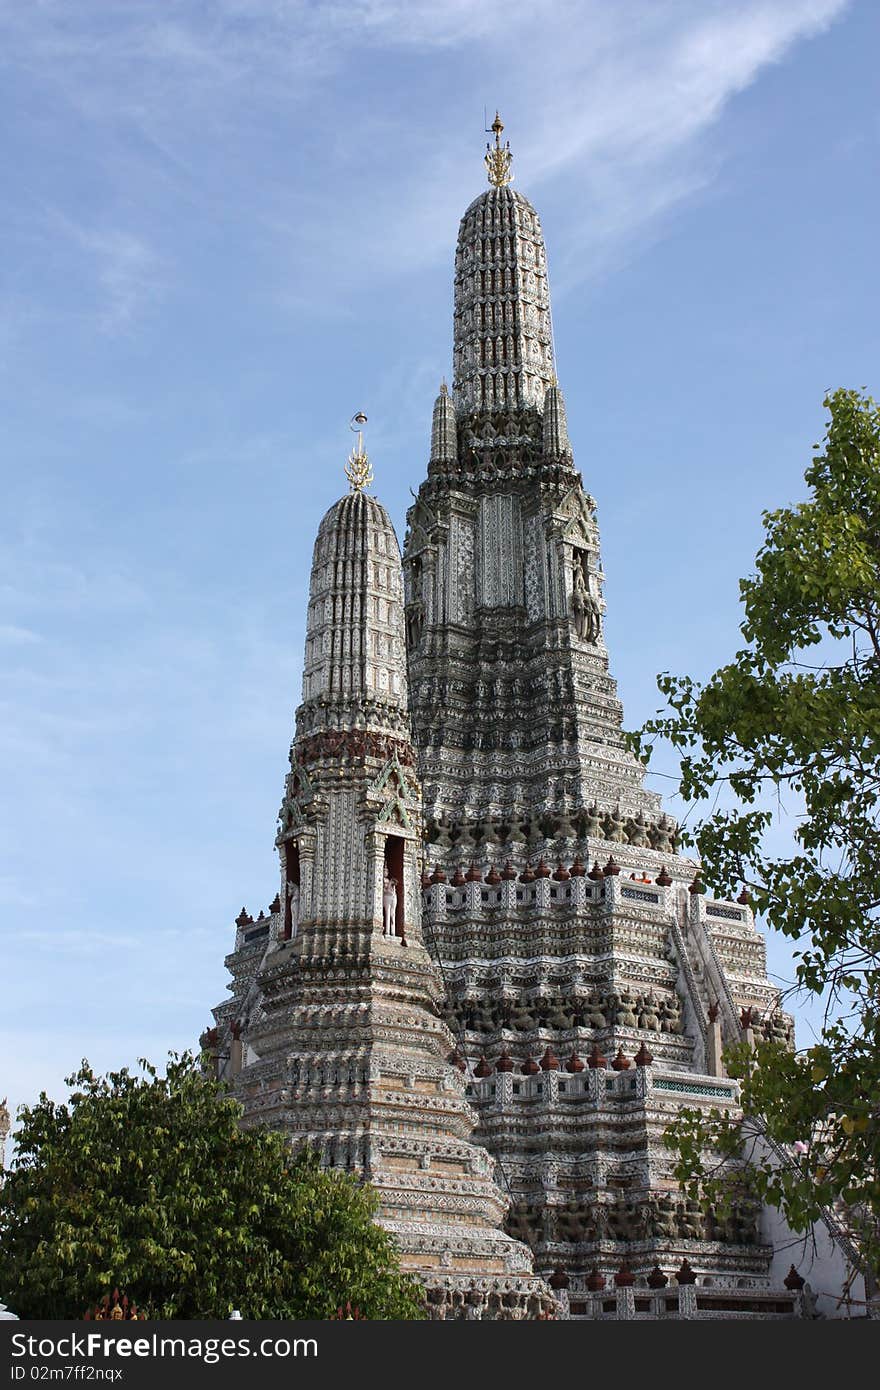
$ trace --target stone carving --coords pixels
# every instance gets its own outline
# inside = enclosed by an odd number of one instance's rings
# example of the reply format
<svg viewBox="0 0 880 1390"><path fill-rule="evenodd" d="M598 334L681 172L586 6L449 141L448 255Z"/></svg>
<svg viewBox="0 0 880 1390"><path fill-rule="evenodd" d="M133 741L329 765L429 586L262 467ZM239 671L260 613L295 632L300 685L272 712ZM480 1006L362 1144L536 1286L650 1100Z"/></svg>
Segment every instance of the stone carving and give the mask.
<svg viewBox="0 0 880 1390"><path fill-rule="evenodd" d="M696 1241L705 1237L705 1220L700 1202L693 1198L689 1198L683 1201L679 1201L676 1206L677 1232L682 1239Z"/></svg>
<svg viewBox="0 0 880 1390"><path fill-rule="evenodd" d="M674 824L666 818L666 824L649 822L642 813L622 818L619 808L601 812L594 803L585 809L574 809L562 804L547 805L538 815L525 816L514 811L502 816L477 817L471 825L454 821L443 811L427 827L429 840L445 848L458 839L477 844L485 841L506 844L511 841L566 840L607 837L639 847L671 846L670 853L674 853L673 836L677 835ZM497 682L487 686L478 684L474 692L478 697L496 703L508 688ZM563 802L569 793L562 789L558 794L558 802ZM647 881L642 870L640 881Z"/></svg>
<svg viewBox="0 0 880 1390"><path fill-rule="evenodd" d="M650 837L653 847L663 853L671 853L676 849L677 835L675 825L665 813L653 828L653 833Z"/></svg>
<svg viewBox="0 0 880 1390"><path fill-rule="evenodd" d="M576 562L573 568L573 585L571 602L575 628L580 639L592 644L597 642L600 629L600 612L598 603L588 588L581 565Z"/></svg>
<svg viewBox="0 0 880 1390"><path fill-rule="evenodd" d="M297 799L292 796L286 796L278 816L279 828L279 834L283 835L303 823L306 818L302 807Z"/></svg>
<svg viewBox="0 0 880 1390"><path fill-rule="evenodd" d="M585 1239L589 1223L589 1206L586 1202L575 1199L569 1199L565 1206L555 1210L555 1229L553 1234L555 1239L564 1242L577 1242Z"/></svg>
<svg viewBox="0 0 880 1390"><path fill-rule="evenodd" d="M627 987L621 991L617 1004L616 1019L617 1025L632 1027L638 1027L638 1017L635 1011L635 1001L633 995Z"/></svg>
<svg viewBox="0 0 880 1390"><path fill-rule="evenodd" d="M546 1026L552 1029L566 1030L572 1025L572 1015L570 1007L566 1007L565 1001L556 998L552 1003L546 1014Z"/></svg>
<svg viewBox="0 0 880 1390"><path fill-rule="evenodd" d="M297 747L297 759L304 764L312 764L319 760L328 758L349 760L360 763L365 757L384 759L396 757L400 763L406 766L412 766L414 762L413 750L406 740L370 730L353 729L349 730L330 730L302 740Z"/></svg>
<svg viewBox="0 0 880 1390"><path fill-rule="evenodd" d="M386 874L383 880L383 935L387 937L394 936L396 931L395 921L397 905L397 879Z"/></svg>
<svg viewBox="0 0 880 1390"><path fill-rule="evenodd" d="M419 601L415 601L408 606L406 615L407 637L407 646L410 651L419 645L421 640L424 622L424 605Z"/></svg>
<svg viewBox="0 0 880 1390"><path fill-rule="evenodd" d="M657 1033L660 1029L660 1021L657 1009L657 1003L651 991L645 996L639 995L637 1000L639 1009L638 1021L639 1027Z"/></svg>
<svg viewBox="0 0 880 1390"><path fill-rule="evenodd" d="M542 1208L533 1203L525 1202L518 1202L511 1207L506 1223L508 1231L517 1239L522 1240L529 1244L536 1244L542 1232L543 1213Z"/></svg>
<svg viewBox="0 0 880 1390"><path fill-rule="evenodd" d="M627 838L623 819L620 813L620 808L618 807L607 812L604 818L604 839L616 843L625 843Z"/></svg>
<svg viewBox="0 0 880 1390"><path fill-rule="evenodd" d="M518 1031L532 1031L536 1025L536 1017L525 1004L515 1005L510 1011L509 1018L509 1026Z"/></svg>
<svg viewBox="0 0 880 1390"><path fill-rule="evenodd" d="M678 994L664 994L659 1001L653 991L635 993L626 985L617 992L594 988L582 996L575 993L535 997L524 996L517 1000L460 1000L449 1003L447 1016L454 1031L459 1025L468 1031L489 1035L501 1028L528 1034L542 1028L564 1033L576 1027L601 1030L613 1025L656 1033L679 1035L683 1026L681 1004Z"/></svg>
<svg viewBox="0 0 880 1390"><path fill-rule="evenodd" d="M648 1198L647 1209L647 1221L649 1233L654 1237L661 1240L671 1240L677 1233L677 1207L675 1199L668 1193L662 1193Z"/></svg>
<svg viewBox="0 0 880 1390"><path fill-rule="evenodd" d="M588 998L588 1007L587 1020L591 1028L605 1028L607 1024L607 1015L603 1005L603 996L598 990L592 990ZM609 996L609 1006L612 1001Z"/></svg>
<svg viewBox="0 0 880 1390"><path fill-rule="evenodd" d="M291 940L296 937L300 919L300 884L288 880L287 886L288 902L290 907L291 929Z"/></svg>
<svg viewBox="0 0 880 1390"><path fill-rule="evenodd" d="M659 1003L660 1032L678 1033L682 1032L681 1004L677 997L673 999L665 997Z"/></svg>
<svg viewBox="0 0 880 1390"><path fill-rule="evenodd" d="M608 1233L610 1238L619 1241L639 1241L646 1238L648 1227L648 1210L644 1201L637 1201L618 1195L617 1200L607 1208Z"/></svg>
<svg viewBox="0 0 880 1390"><path fill-rule="evenodd" d="M764 1023L762 1029L763 1035L766 1040L789 1046L792 1042L792 1026L791 1021L777 1009Z"/></svg>
<svg viewBox="0 0 880 1390"><path fill-rule="evenodd" d="M649 843L647 823L643 811L639 810L635 818L630 818L626 825L628 842L637 847L646 847Z"/></svg>
<svg viewBox="0 0 880 1390"><path fill-rule="evenodd" d="M711 1204L707 1207L705 1219L710 1238L730 1245L755 1245L759 1239L758 1226L758 1209L755 1203L744 1200L733 1202L729 1211L722 1214Z"/></svg>

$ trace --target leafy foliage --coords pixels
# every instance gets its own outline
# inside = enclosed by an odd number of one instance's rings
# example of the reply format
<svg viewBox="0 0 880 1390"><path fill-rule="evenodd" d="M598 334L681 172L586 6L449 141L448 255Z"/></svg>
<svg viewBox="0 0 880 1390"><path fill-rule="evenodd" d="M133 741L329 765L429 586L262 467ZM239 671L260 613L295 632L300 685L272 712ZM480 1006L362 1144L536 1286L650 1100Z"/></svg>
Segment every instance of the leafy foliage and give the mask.
<svg viewBox="0 0 880 1390"><path fill-rule="evenodd" d="M97 1078L86 1063L66 1084L75 1088L64 1105L43 1096L20 1114L16 1161L0 1193L0 1296L23 1317L76 1318L116 1285L154 1318L226 1318L234 1307L250 1318L330 1318L349 1299L370 1319L408 1319L423 1316L420 1286L399 1271L393 1239L372 1222L376 1197L346 1174L322 1171L313 1152L293 1154L285 1137L265 1129L240 1129L240 1106L201 1073L192 1056L170 1057L164 1078L142 1060L143 1077L124 1070Z"/></svg>
<svg viewBox="0 0 880 1390"><path fill-rule="evenodd" d="M807 471L808 501L764 514L765 538L753 577L741 581L746 646L704 684L666 674L657 679L669 708L633 738L643 758L660 736L681 752L681 795L702 805L726 782L735 805L708 815L691 836L714 889L730 896L741 881L749 886L756 912L795 944L796 989L825 997L824 1025L817 1044L795 1054L761 1041L753 1059L738 1050L726 1059L730 1073L742 1079L745 1111L762 1119L771 1138L789 1147L790 1162L779 1168L767 1161L753 1174L760 1194L781 1207L795 1230L804 1230L828 1207L843 1210L872 1267L880 1266L880 715L880 409L869 396L839 389L824 400L831 414L827 434ZM679 1153L679 1178L693 1183L704 1176L708 1141L731 1155L741 1150L740 1137L717 1115L706 1124L691 1114L672 1138ZM791 853L773 853L769 833L777 796L798 809Z"/></svg>

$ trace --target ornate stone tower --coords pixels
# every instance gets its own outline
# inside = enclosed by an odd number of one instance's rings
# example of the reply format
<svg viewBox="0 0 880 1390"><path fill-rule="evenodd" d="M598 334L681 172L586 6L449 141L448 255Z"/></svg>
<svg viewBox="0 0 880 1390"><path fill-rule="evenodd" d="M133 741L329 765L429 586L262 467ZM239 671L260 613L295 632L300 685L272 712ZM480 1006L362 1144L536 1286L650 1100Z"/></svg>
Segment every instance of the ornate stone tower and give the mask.
<svg viewBox="0 0 880 1390"><path fill-rule="evenodd" d="M744 1316L791 1309L791 1296L776 1281L758 1212L743 1208L727 1220L681 1198L660 1136L680 1105L735 1107L736 1087L721 1072L721 1042L741 1037L741 1020L788 1035L791 1026L766 975L764 946L746 902L708 902L692 861L679 855L677 830L623 740L621 708L608 666L596 506L575 468L553 356L545 246L536 210L510 186L510 154L496 116L495 143L486 156L490 186L464 213L455 250L454 391L443 389L435 403L428 474L409 512L404 555L410 705L426 812L425 940L441 965L449 992L447 1019L468 1062L469 1093L480 1115L479 1137L499 1161L515 1198L508 1229L527 1240L575 1315L598 1316L634 1297L658 1315L666 1281L680 1272L672 1303L694 1278L720 1294Z"/></svg>
<svg viewBox="0 0 880 1390"><path fill-rule="evenodd" d="M625 743L616 685L609 672L596 506L574 464L554 361L545 248L536 210L510 186L511 156L497 115L486 159L490 186L463 214L456 251L453 390L442 387L434 408L427 476L409 513L403 565L386 511L364 491L372 476L360 439L347 468L352 490L322 520L313 556L303 687L277 837L282 883L267 915L238 915L230 995L202 1040L245 1104L245 1123L268 1122L374 1183L406 1264L421 1273L437 1316L535 1317L550 1305L546 1284L534 1275L524 1240L569 1317L789 1316L810 1306L790 1261L792 1237L777 1215L743 1206L727 1216L680 1196L661 1135L680 1106L738 1109L737 1085L723 1074L722 1045L762 1030L790 1038L747 899L709 901L693 861L680 854L678 832ZM822 1287L843 1287L848 1261L830 1221L810 1234L823 1263Z"/></svg>
<svg viewBox="0 0 880 1390"><path fill-rule="evenodd" d="M360 437L347 469L353 490L330 509L320 525L312 563L303 684L278 833L282 886L266 917L239 916L235 949L227 962L233 976L233 997L214 1011L217 1027L202 1038L231 1075L248 1123L269 1123L318 1148L325 1162L367 1178L380 1193L382 1223L396 1236L405 1266L421 1274L436 1316L532 1317L554 1305L546 1285L533 1275L529 1250L501 1228L509 1201L495 1185L490 1155L469 1141L476 1118L465 1097L461 1063L450 1063L454 1042L439 1013L444 987L422 941L420 892L422 811L408 716L400 552L392 525L381 503L362 490L372 477Z"/></svg>

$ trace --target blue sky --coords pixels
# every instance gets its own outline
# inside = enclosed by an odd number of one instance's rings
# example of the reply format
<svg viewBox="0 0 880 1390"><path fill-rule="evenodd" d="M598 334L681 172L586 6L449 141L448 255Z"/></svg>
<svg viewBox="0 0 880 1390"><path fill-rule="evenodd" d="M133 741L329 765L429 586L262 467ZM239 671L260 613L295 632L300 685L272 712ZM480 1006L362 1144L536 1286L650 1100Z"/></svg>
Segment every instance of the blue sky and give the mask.
<svg viewBox="0 0 880 1390"><path fill-rule="evenodd" d="M223 961L242 902L256 913L275 893L274 828L299 687L310 552L319 517L342 491L349 417L364 409L378 492L398 525L426 467L432 400L451 359L452 258L459 215L483 186L483 109L502 108L520 189L538 206L547 236L559 373L578 465L600 506L612 664L632 727L656 709L658 670L708 674L737 643L738 579L752 568L763 509L797 500L813 442L822 436L824 390L841 384L877 390L878 56L880 8L868 0L541 0L426 3L422 0L28 0L0 0L0 131L6 194L0 216L0 536L0 924L0 1090L15 1104L59 1083L84 1055L102 1069L192 1044L226 989Z"/></svg>

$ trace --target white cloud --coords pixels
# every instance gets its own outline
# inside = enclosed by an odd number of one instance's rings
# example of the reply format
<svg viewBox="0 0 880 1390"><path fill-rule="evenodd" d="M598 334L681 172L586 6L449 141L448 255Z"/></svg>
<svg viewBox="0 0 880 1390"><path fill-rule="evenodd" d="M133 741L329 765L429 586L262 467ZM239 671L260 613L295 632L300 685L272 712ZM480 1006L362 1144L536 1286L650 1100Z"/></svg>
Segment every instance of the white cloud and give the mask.
<svg viewBox="0 0 880 1390"><path fill-rule="evenodd" d="M40 634L28 628L12 624L0 624L0 644L6 644L12 646L26 646L42 642L43 638Z"/></svg>
<svg viewBox="0 0 880 1390"><path fill-rule="evenodd" d="M664 5L651 2L614 6L545 5L541 23L527 24L524 6L510 10L503 52L511 70L503 95L519 185L533 199L566 202L565 235L554 247L554 266L562 265L566 279L585 274L608 257L610 249L659 219L715 176L715 157L703 148L704 138L730 101L801 40L815 36L842 14L849 0L748 0L744 3ZM450 153L434 116L427 142L433 146L427 188L408 174L397 190L404 203L384 219L374 251L393 265L422 263L448 253L449 227L479 188L478 151L465 171L459 154Z"/></svg>
<svg viewBox="0 0 880 1390"><path fill-rule="evenodd" d="M33 891L24 887L11 876L6 874L0 874L0 902L6 906L22 909L30 909L38 906L38 898Z"/></svg>
<svg viewBox="0 0 880 1390"><path fill-rule="evenodd" d="M100 330L111 335L122 333L159 302L165 288L165 273L161 258L142 236L117 227L90 227L76 224L69 218L56 213L54 218L86 255L94 288L95 312Z"/></svg>
<svg viewBox="0 0 880 1390"><path fill-rule="evenodd" d="M294 308L327 307L327 272L333 275L336 305L377 274L392 277L447 258L460 213L483 186L480 136L462 150L462 109L476 127L485 97L500 104L513 146L518 185L542 207L565 206L564 228L552 247L555 286L597 273L717 176L719 157L707 137L732 100L801 41L818 35L845 11L849 0L692 0L674 4L637 0L615 5L548 0L538 5L405 4L402 0L366 0L320 7L324 62L347 66L348 80L336 83L341 100L317 146L324 166L312 180L295 179L255 203L251 216L263 226L269 255L279 267L279 299ZM411 48L414 80L446 74L445 91L409 108L359 101L358 66L381 49L388 55ZM288 51L280 41L275 52L252 50L271 89ZM291 7L273 7L273 22L293 25ZM313 88L307 79L298 89L299 101L307 101Z"/></svg>
<svg viewBox="0 0 880 1390"><path fill-rule="evenodd" d="M160 259L141 237L119 230L90 233L84 243L96 259L99 284L103 291L103 302L100 312L100 322L105 331L114 333L127 328L146 307L155 304L162 292L163 284Z"/></svg>
<svg viewBox="0 0 880 1390"><path fill-rule="evenodd" d="M54 524L37 513L28 520L33 532L16 540L0 551L0 612L5 609L10 613L9 630L30 631L20 616L27 613L54 615L88 614L106 617L123 612L142 610L149 605L149 596L143 585L133 573L122 568L116 560L93 556L89 565L51 558L59 541Z"/></svg>
<svg viewBox="0 0 880 1390"><path fill-rule="evenodd" d="M328 276L335 278L337 307L377 274L393 277L447 257L459 215L482 185L480 124L483 101L498 102L509 125L519 186L546 208L566 205L565 230L553 240L553 270L560 283L595 274L716 176L718 159L706 137L730 101L800 41L817 35L843 13L849 0L624 0L539 0L529 5L500 0L327 0L316 6L278 0L219 0L209 11L191 2L169 8L138 0L114 9L111 23L98 3L68 5L54 0L38 6L0 5L0 47L7 65L24 64L103 141L104 174L120 203L151 204L152 234L134 214L67 220L100 291L97 317L111 335L128 330L168 286L171 262L157 251L156 210L198 205L211 222L221 217L257 244L262 275L277 285L277 307L294 317L321 301L326 314ZM290 139L290 177L285 182L277 148L280 138ZM462 111L474 134L465 149Z"/></svg>

